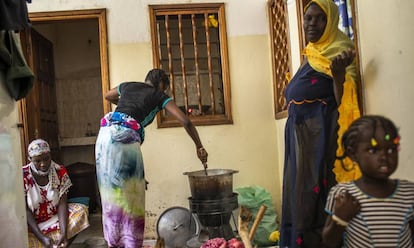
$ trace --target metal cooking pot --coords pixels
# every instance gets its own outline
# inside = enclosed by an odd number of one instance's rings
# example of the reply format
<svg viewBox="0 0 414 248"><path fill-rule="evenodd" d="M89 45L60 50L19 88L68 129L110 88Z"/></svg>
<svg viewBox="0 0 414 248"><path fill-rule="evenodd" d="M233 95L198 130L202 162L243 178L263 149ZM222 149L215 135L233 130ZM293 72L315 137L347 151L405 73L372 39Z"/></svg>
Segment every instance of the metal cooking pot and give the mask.
<svg viewBox="0 0 414 248"><path fill-rule="evenodd" d="M207 169L206 171L204 170L189 172L184 172L183 174L188 176L191 191L192 199L201 200L211 200L232 197L233 193L233 174L238 172L238 171L227 169Z"/></svg>

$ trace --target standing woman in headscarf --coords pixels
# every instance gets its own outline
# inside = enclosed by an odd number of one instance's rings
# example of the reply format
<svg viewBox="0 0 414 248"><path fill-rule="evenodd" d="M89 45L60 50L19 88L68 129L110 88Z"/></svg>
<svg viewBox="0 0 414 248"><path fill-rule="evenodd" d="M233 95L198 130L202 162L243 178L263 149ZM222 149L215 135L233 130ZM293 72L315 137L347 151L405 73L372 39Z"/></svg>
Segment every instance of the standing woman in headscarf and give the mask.
<svg viewBox="0 0 414 248"><path fill-rule="evenodd" d="M285 129L285 158L283 184L282 213L280 247L320 247L321 233L326 217L324 209L329 190L337 181L342 181L360 176L359 171L356 167L347 165L346 161L336 160L337 155L342 156L342 151L338 143L338 139L351 122L359 116L356 89L356 69L354 60L355 54L353 42L343 33L338 28L339 17L337 7L332 0L312 0L305 8L303 29L308 43L304 51L305 58L299 69L286 88L285 94L288 105L288 117Z"/></svg>
<svg viewBox="0 0 414 248"><path fill-rule="evenodd" d="M206 169L206 164L208 155L202 144L196 129L188 117L180 110L171 97L165 93L169 86L170 82L166 73L160 69L153 69L148 72L144 82L125 82L109 91L104 97L112 103L117 104L115 111L107 114L102 118L100 131L96 143L96 162L98 183L101 196L104 237L110 247L136 248L142 246L144 236L145 218L145 192L146 184L141 146L145 137L144 128L153 121L157 113L163 109L167 111L181 123L194 143L197 155ZM166 154L166 147L160 146L156 148L160 154Z"/></svg>

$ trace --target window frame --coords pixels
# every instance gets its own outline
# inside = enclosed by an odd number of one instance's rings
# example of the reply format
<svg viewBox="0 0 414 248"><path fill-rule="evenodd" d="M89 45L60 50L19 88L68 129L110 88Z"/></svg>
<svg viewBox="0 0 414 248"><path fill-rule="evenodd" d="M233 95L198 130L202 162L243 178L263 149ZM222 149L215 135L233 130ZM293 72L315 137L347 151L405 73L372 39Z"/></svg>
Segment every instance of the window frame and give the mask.
<svg viewBox="0 0 414 248"><path fill-rule="evenodd" d="M219 31L220 53L223 92L224 114L206 115L196 116L188 115L194 125L200 126L203 125L210 125L233 124L231 109L231 98L230 85L229 64L228 49L226 25L225 14L225 7L224 3L199 3L197 4L173 4L149 5L149 12L151 33L153 64L154 68L159 68L161 67L159 43L157 28L156 24L157 16L203 14L207 12L217 14L217 20L219 24ZM166 116L165 111L160 111L157 115L157 124L158 128L175 127L182 125L172 116ZM163 68L170 76L171 85L173 82L170 73L169 68Z"/></svg>
<svg viewBox="0 0 414 248"><path fill-rule="evenodd" d="M269 28L271 41L271 51L273 84L274 104L274 110L275 120L279 119L286 118L288 114L286 106L284 91L288 83L286 76L291 74L292 70L291 53L288 16L287 3L286 1L273 0L269 0L268 3ZM286 63L283 68L278 67L277 62L281 60L276 55L280 54L279 49L274 46L275 39L278 39L277 34L274 30L273 26L275 25L272 18L273 14L272 8L274 4L283 4L285 9L283 15L284 23L282 24L286 27L284 31L285 33L283 38L285 38L284 42L286 42L285 46L288 50L286 54L284 54L288 57L284 59ZM280 71L280 69L285 69L284 71Z"/></svg>

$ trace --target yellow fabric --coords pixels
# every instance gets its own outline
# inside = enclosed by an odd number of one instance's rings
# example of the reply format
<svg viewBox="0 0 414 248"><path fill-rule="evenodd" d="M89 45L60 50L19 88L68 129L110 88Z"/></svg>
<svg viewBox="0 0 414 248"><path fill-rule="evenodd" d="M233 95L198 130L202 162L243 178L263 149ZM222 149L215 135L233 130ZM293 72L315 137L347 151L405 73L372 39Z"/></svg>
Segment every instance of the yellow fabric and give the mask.
<svg viewBox="0 0 414 248"><path fill-rule="evenodd" d="M339 114L338 125L339 123L338 136L338 147L336 153L338 157L342 156L344 152L341 140L343 134L348 128L352 122L354 120L360 117L360 113L359 109L355 82L352 77L348 74L346 74L342 99L340 105L338 109ZM335 162L333 171L335 174L337 183L345 182L358 179L362 175L358 165L353 164L352 160L347 157L342 160L336 159Z"/></svg>
<svg viewBox="0 0 414 248"><path fill-rule="evenodd" d="M311 3L316 3L324 12L327 16L327 23L323 34L317 42L309 42L304 51L310 66L317 71L328 75L332 77L332 73L330 69L331 60L343 51L350 48L354 50L354 44L343 32L338 29L339 18L337 5L331 0L313 0L305 7L305 11ZM353 120L357 119L360 115L356 90L356 67L355 61L346 68L346 72L345 81L343 85L343 94L341 99L341 103L338 109L339 115L338 122L339 126L338 133L338 148L336 153L339 157L343 155L343 149L341 141L342 136ZM333 171L335 174L337 182L344 182L356 179L360 177L361 173L357 165L353 165L349 158L342 160L336 160Z"/></svg>

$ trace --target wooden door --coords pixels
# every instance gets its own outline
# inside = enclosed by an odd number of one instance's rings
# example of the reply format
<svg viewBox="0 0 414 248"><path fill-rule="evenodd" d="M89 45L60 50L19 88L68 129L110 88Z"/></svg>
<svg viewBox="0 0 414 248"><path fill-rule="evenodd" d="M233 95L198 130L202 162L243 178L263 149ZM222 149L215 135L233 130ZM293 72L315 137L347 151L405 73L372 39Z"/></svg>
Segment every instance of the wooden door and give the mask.
<svg viewBox="0 0 414 248"><path fill-rule="evenodd" d="M38 32L32 28L21 35L22 45L28 63L35 75L34 87L27 97L20 102L20 118L21 122L19 126L23 129L21 130L22 150L26 159L27 157L26 151L29 143L34 139L41 138L47 141L51 148L52 157L56 162L60 161L59 143L58 136L58 122L56 96L55 78L53 54L53 44Z"/></svg>

